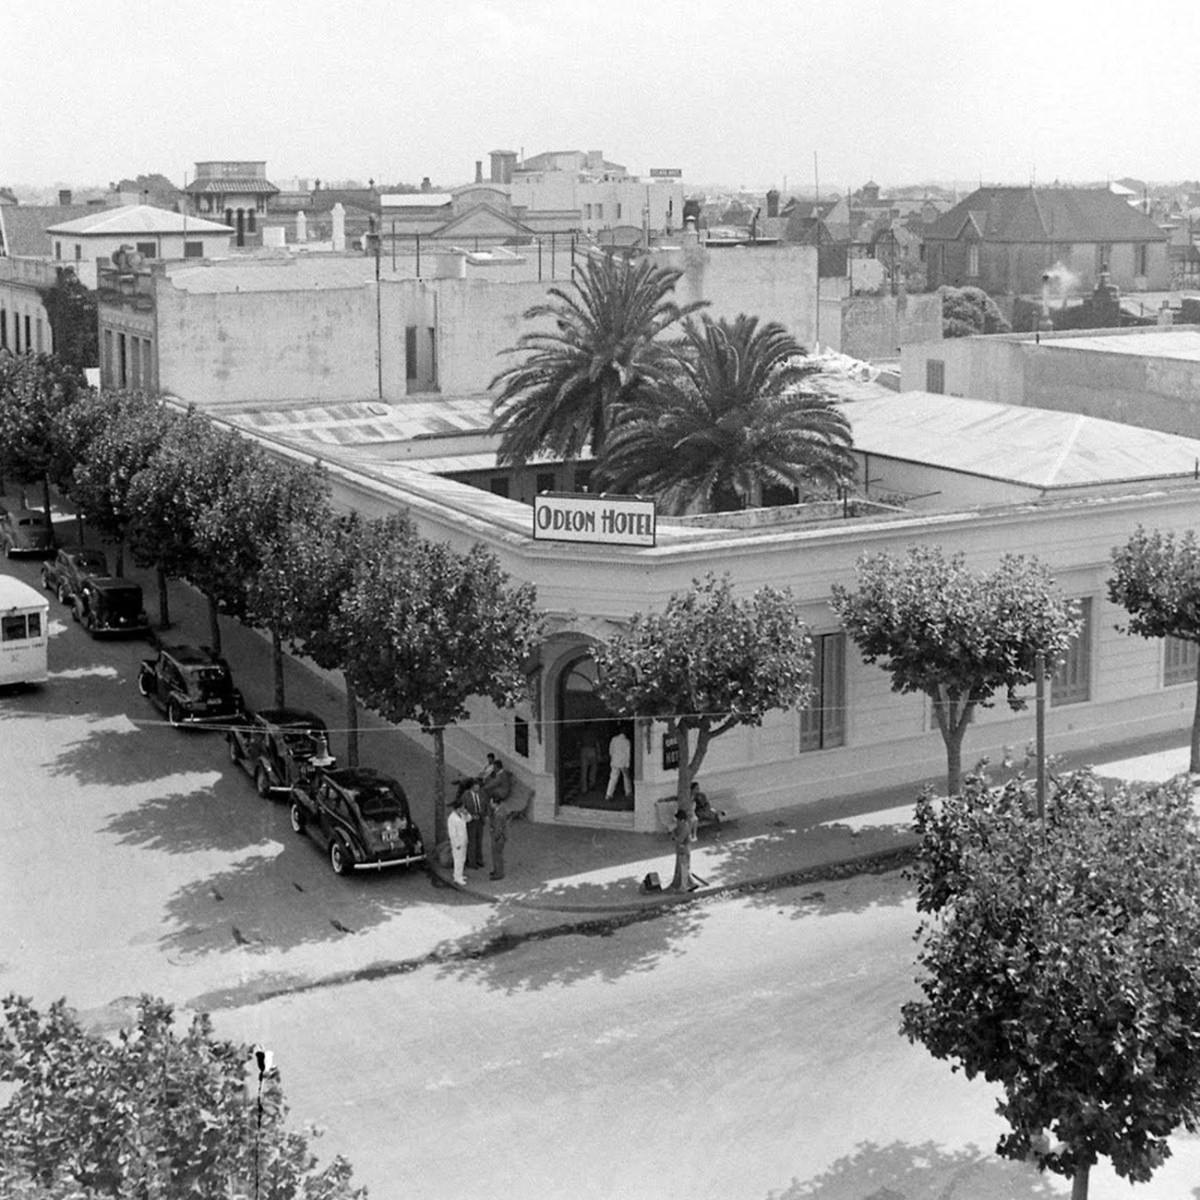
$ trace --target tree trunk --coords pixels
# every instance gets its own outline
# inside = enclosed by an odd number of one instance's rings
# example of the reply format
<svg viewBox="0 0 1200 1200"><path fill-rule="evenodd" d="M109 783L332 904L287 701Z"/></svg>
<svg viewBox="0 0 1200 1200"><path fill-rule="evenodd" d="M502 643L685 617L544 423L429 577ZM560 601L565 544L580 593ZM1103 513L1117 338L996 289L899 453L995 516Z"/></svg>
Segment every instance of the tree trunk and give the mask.
<svg viewBox="0 0 1200 1200"><path fill-rule="evenodd" d="M1090 1168L1090 1164L1085 1164L1077 1167L1072 1183L1071 1200L1087 1200Z"/></svg>
<svg viewBox="0 0 1200 1200"><path fill-rule="evenodd" d="M445 765L444 726L438 725L430 730L434 745L434 798L435 846L439 846L448 840L448 833L445 790Z"/></svg>
<svg viewBox="0 0 1200 1200"><path fill-rule="evenodd" d="M930 693L934 714L946 748L947 758L947 796L956 796L961 788L962 765L962 745L974 705L974 701L968 701L959 708L960 701L957 696L949 695L940 688L937 694Z"/></svg>
<svg viewBox="0 0 1200 1200"><path fill-rule="evenodd" d="M1200 656L1198 656L1197 667L1197 682L1196 697L1191 735L1190 750L1189 772L1193 775L1200 773Z"/></svg>
<svg viewBox="0 0 1200 1200"><path fill-rule="evenodd" d="M48 522L52 521L51 514L52 510L51 505L51 496L50 483L48 475L43 475L42 482L44 511Z"/></svg>
<svg viewBox="0 0 1200 1200"><path fill-rule="evenodd" d="M694 809L694 802L691 792L691 784L697 777L712 737L708 724L702 724L696 731L696 749L688 755L690 731L681 723L679 729L680 763L678 800L680 806L692 816Z"/></svg>
<svg viewBox="0 0 1200 1200"><path fill-rule="evenodd" d="M169 596L166 573L161 563L156 565L156 573L158 592L158 599L160 616L159 623L159 628L164 631L170 627Z"/></svg>
<svg viewBox="0 0 1200 1200"><path fill-rule="evenodd" d="M76 514L76 519L77 541L81 546L84 542L85 533L82 512L77 509Z"/></svg>
<svg viewBox="0 0 1200 1200"><path fill-rule="evenodd" d="M207 595L210 632L210 645L215 654L220 655L222 651L218 604L213 596Z"/></svg>
<svg viewBox="0 0 1200 1200"><path fill-rule="evenodd" d="M350 767L358 767L358 719L357 698L353 684L348 675L344 673L346 692L346 716L347 738L346 765Z"/></svg>
<svg viewBox="0 0 1200 1200"><path fill-rule="evenodd" d="M272 660L274 683L274 702L276 707L281 708L285 706L284 662L283 658L282 641L277 631L273 629L271 633L272 649Z"/></svg>

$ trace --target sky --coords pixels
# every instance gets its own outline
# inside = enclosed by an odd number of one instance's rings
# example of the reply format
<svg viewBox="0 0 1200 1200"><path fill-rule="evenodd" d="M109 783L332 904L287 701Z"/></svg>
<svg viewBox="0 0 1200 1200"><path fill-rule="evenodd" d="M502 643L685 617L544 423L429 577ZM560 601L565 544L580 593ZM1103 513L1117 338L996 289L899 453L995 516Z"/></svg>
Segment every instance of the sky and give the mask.
<svg viewBox="0 0 1200 1200"><path fill-rule="evenodd" d="M1076 182L1131 177L1163 182L1200 178L1200 148L1194 130L1200 68L1200 4L1140 5L1124 0L741 0L207 0L0 0L0 186L83 186L159 171L181 186L199 160L265 159L268 179L376 180L448 187L472 181L478 159L487 178L490 151L595 150L639 175L653 168L679 168L686 186L802 190L944 181L966 191L980 183Z"/></svg>

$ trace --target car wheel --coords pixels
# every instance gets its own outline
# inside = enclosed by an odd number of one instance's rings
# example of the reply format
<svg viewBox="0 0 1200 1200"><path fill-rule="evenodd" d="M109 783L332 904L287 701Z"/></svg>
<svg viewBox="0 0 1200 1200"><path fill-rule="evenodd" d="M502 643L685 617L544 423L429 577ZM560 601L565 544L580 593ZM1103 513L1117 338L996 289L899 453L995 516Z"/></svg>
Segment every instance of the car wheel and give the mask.
<svg viewBox="0 0 1200 1200"><path fill-rule="evenodd" d="M57 598L64 606L71 603L71 594L65 583L59 583L57 590Z"/></svg>
<svg viewBox="0 0 1200 1200"><path fill-rule="evenodd" d="M82 616L81 607L78 601L75 601L72 605L72 616L74 621L78 623L81 622Z"/></svg>
<svg viewBox="0 0 1200 1200"><path fill-rule="evenodd" d="M44 568L41 573L41 585L43 590L52 591L51 582L48 573Z"/></svg>
<svg viewBox="0 0 1200 1200"><path fill-rule="evenodd" d="M351 872L353 864L353 860L347 846L339 838L334 837L330 844L329 852L331 868L336 875L343 876Z"/></svg>
<svg viewBox="0 0 1200 1200"><path fill-rule="evenodd" d="M177 701L172 701L168 704L167 713L167 721L174 727L179 728L183 723L183 715L182 710Z"/></svg>
<svg viewBox="0 0 1200 1200"><path fill-rule="evenodd" d="M290 823L294 832L299 835L304 835L306 831L306 824L303 810L298 802L293 802L290 809Z"/></svg>
<svg viewBox="0 0 1200 1200"><path fill-rule="evenodd" d="M149 678L146 672L142 670L138 677L138 690L143 697L149 698L151 695L151 688Z"/></svg>
<svg viewBox="0 0 1200 1200"><path fill-rule="evenodd" d="M270 780L266 769L260 765L257 769L254 776L254 782L257 793L261 798L266 799L270 797Z"/></svg>
<svg viewBox="0 0 1200 1200"><path fill-rule="evenodd" d="M90 609L84 613L82 622L86 631L91 635L95 635L96 622L94 614Z"/></svg>
<svg viewBox="0 0 1200 1200"><path fill-rule="evenodd" d="M227 735L228 753L230 761L235 764L240 763L242 757L239 742L237 737L232 731Z"/></svg>

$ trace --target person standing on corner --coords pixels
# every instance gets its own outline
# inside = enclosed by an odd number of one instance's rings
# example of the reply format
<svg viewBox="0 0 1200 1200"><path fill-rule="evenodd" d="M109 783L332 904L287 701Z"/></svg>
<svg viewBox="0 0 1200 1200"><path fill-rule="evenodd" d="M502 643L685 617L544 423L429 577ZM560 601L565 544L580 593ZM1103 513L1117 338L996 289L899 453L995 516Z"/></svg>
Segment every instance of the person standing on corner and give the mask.
<svg viewBox="0 0 1200 1200"><path fill-rule="evenodd" d="M489 818L491 830L492 868L489 878L493 880L503 879L505 873L504 856L508 825L513 815L507 803L512 792L513 782L511 773L503 762L497 758L494 772L483 781L481 789L489 804Z"/></svg>
<svg viewBox="0 0 1200 1200"><path fill-rule="evenodd" d="M690 866L691 843L695 833L694 821L685 808L677 808L675 816L675 824L672 831L676 857L674 876L668 890L679 892L690 892L699 887L691 875Z"/></svg>
<svg viewBox="0 0 1200 1200"><path fill-rule="evenodd" d="M608 749L610 764L610 770L605 799L612 800L619 777L622 783L624 797L628 800L632 798L632 783L631 774L632 746L629 738L623 729L619 729L610 740Z"/></svg>
<svg viewBox="0 0 1200 1200"><path fill-rule="evenodd" d="M456 796L451 802L450 811L447 818L447 826L452 856L454 884L466 887L464 868L466 859L468 839L468 817L463 808L462 800Z"/></svg>
<svg viewBox="0 0 1200 1200"><path fill-rule="evenodd" d="M469 869L481 869L484 865L484 854L483 849L484 827L487 816L487 804L476 780L464 781L464 789L461 794L464 810L468 819L468 840L465 866Z"/></svg>

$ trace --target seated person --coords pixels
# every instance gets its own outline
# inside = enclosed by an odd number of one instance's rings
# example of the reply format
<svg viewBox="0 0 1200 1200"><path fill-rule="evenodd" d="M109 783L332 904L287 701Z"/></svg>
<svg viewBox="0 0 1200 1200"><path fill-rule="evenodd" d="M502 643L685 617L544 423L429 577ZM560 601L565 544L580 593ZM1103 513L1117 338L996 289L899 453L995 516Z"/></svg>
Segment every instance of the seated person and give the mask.
<svg viewBox="0 0 1200 1200"><path fill-rule="evenodd" d="M701 825L709 824L720 825L722 820L726 815L723 810L717 810L712 807L705 793L700 790L698 782L692 781L690 792L693 803L693 812L697 823Z"/></svg>

